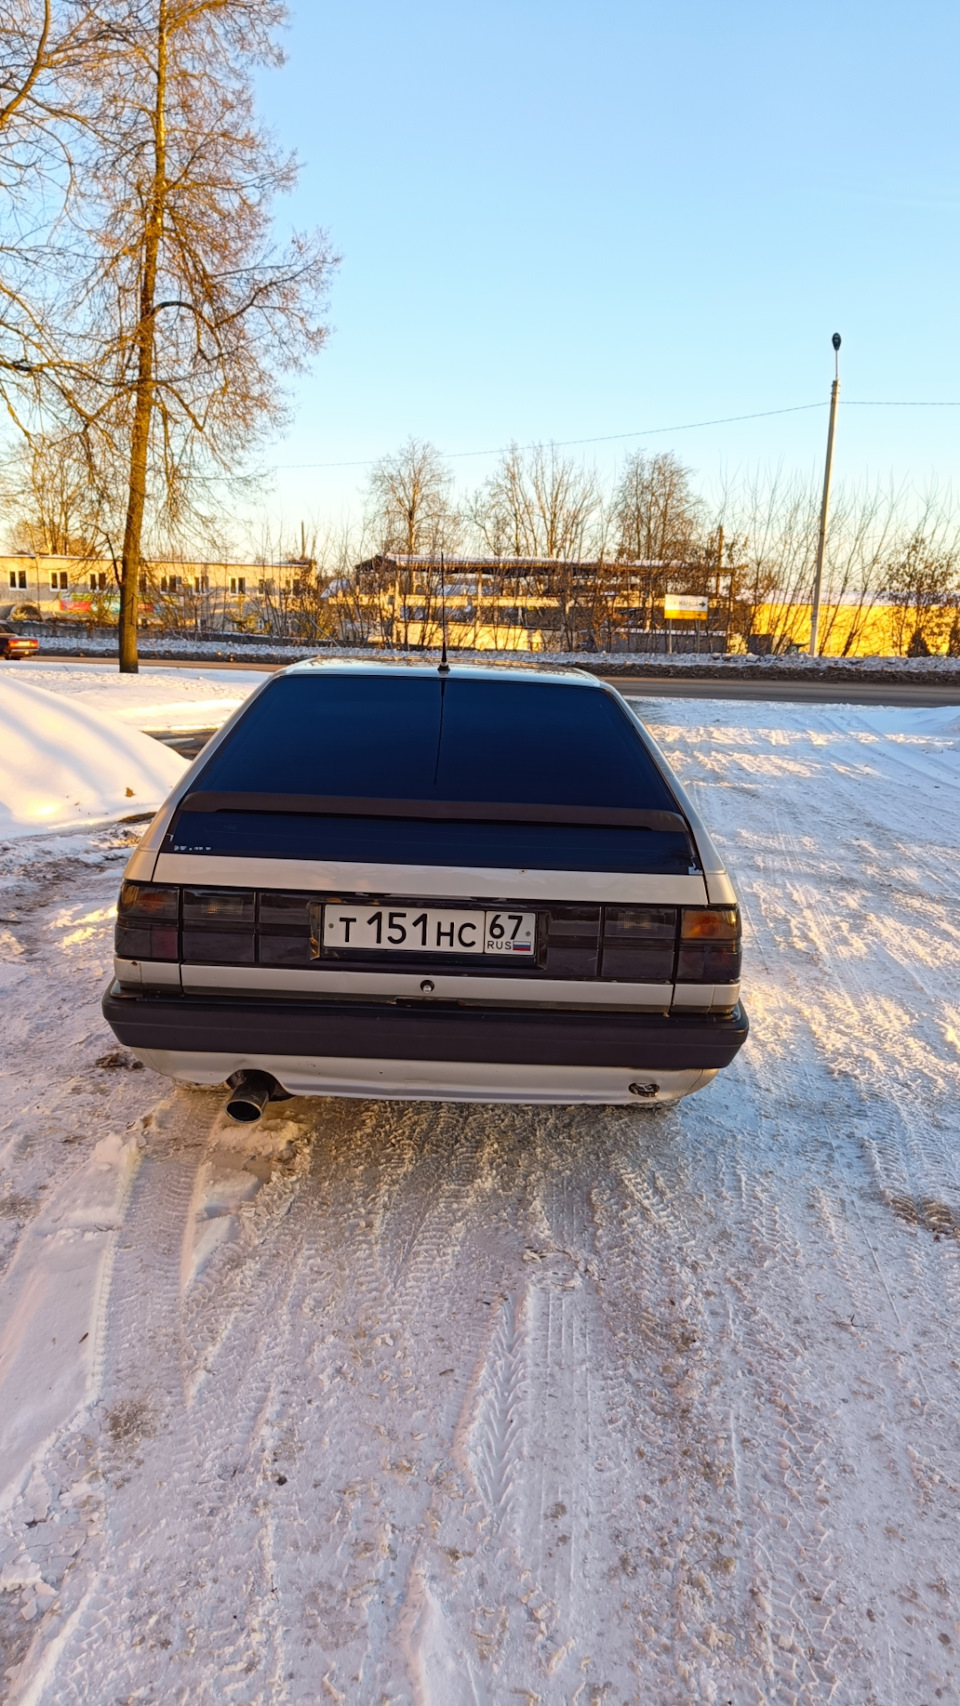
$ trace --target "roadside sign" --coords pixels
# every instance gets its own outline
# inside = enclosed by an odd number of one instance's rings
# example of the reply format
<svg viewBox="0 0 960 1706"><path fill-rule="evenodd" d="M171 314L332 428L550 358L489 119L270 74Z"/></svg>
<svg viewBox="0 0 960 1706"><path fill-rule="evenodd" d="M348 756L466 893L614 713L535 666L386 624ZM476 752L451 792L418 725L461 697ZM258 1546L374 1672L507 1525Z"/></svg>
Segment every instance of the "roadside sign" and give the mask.
<svg viewBox="0 0 960 1706"><path fill-rule="evenodd" d="M699 618L708 616L709 600L705 597L667 593L664 597L664 619L681 618Z"/></svg>

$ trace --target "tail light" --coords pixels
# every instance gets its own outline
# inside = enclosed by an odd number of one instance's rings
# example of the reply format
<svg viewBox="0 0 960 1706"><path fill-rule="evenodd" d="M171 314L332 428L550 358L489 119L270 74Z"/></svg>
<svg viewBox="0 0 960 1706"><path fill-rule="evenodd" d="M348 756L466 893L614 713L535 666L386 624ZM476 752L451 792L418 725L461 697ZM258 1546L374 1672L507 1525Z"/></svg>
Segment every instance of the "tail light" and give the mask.
<svg viewBox="0 0 960 1706"><path fill-rule="evenodd" d="M627 907L605 906L603 910L603 926L601 976L640 982L667 983L672 980L676 932L676 909L672 907Z"/></svg>
<svg viewBox="0 0 960 1706"><path fill-rule="evenodd" d="M741 937L739 911L737 907L721 908L684 908L681 912L677 975L677 982L733 983L739 981L741 966Z"/></svg>
<svg viewBox="0 0 960 1706"><path fill-rule="evenodd" d="M314 898L309 892L262 892L259 897L258 926L258 960L261 965L291 966L306 966L313 962L310 931L310 907Z"/></svg>
<svg viewBox="0 0 960 1706"><path fill-rule="evenodd" d="M183 963L254 964L256 956L256 893L252 890L226 889L188 889L182 892Z"/></svg>
<svg viewBox="0 0 960 1706"><path fill-rule="evenodd" d="M175 961L179 958L179 925L180 891L177 887L165 887L125 881L122 885L118 908L115 942L116 953L121 959Z"/></svg>
<svg viewBox="0 0 960 1706"><path fill-rule="evenodd" d="M124 881L119 901L115 942L116 952L121 959L179 961L189 964L237 964L310 965L309 895L297 893L264 893L258 898L255 890L168 887Z"/></svg>
<svg viewBox="0 0 960 1706"><path fill-rule="evenodd" d="M317 897L307 892L258 892L252 889L183 888L125 881L120 891L115 948L120 959L182 962L186 964L304 966L316 963L311 953L310 916ZM738 907L606 906L552 906L544 961L539 964L549 977L596 978L646 983L709 984L736 983L740 978L741 942Z"/></svg>

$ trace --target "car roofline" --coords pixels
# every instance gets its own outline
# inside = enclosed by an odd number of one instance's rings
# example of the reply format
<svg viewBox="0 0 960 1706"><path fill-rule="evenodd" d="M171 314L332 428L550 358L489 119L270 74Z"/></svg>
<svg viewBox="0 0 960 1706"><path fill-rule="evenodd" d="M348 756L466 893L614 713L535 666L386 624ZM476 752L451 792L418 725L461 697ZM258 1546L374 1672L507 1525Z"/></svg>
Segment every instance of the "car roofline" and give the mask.
<svg viewBox="0 0 960 1706"><path fill-rule="evenodd" d="M527 663L500 661L488 664L478 660L463 661L453 656L442 678L448 680L461 677L513 679L521 678L527 681L550 682L604 688L608 685L591 673L572 666L555 665L544 667L535 663ZM314 673L321 670L324 674L399 675L412 673L436 677L439 672L439 659L400 657L361 659L318 656L293 663L281 672L285 675Z"/></svg>

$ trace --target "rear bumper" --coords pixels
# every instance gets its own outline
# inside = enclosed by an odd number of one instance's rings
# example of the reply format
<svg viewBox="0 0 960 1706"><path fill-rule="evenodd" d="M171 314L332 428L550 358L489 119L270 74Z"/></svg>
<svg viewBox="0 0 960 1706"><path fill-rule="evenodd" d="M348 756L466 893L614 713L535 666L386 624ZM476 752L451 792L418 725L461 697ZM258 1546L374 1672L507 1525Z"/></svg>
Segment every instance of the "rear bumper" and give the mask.
<svg viewBox="0 0 960 1706"><path fill-rule="evenodd" d="M291 1092L357 1095L447 1095L470 1099L630 1101L629 1084L637 1079L658 1086L648 1099L671 1099L698 1087L731 1062L748 1035L748 1020L741 1005L729 1016L464 1007L437 1003L410 1005L207 997L160 993L122 993L114 983L103 998L103 1012L118 1040L159 1071L195 1082L219 1083L233 1071L254 1066L271 1071Z"/></svg>

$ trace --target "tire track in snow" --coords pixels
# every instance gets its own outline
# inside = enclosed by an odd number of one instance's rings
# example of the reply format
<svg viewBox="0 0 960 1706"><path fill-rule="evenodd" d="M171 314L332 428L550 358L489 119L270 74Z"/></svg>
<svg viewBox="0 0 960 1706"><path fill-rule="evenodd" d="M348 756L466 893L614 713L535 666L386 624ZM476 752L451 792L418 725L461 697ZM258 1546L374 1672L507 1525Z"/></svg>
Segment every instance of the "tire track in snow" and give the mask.
<svg viewBox="0 0 960 1706"><path fill-rule="evenodd" d="M595 1296L589 1182L606 1164L607 1121L592 1111L529 1111L534 1140L526 1152L522 1263L484 1339L463 1398L452 1453L460 1474L439 1484L430 1511L429 1534L418 1551L404 1631L415 1701L434 1706L520 1697L538 1699L602 1698L612 1615L607 1605L610 1526L615 1524L616 1419L596 1399L607 1351Z"/></svg>
<svg viewBox="0 0 960 1706"><path fill-rule="evenodd" d="M904 1007L876 1001L856 958L845 953L828 908L819 908L817 924L829 984L839 992L841 1004L831 1003L834 1025L818 1023L817 1003L810 1004L820 1052L840 1080L836 1102L855 1131L882 1200L888 1208L936 1202L945 1195L960 1199L955 1143L948 1146L946 1126L936 1110L936 1094L943 1091L942 1074L927 1102L926 1119L918 1116L915 1089L908 1094L904 1081ZM893 1294L901 1267L906 1267L922 1294L922 1311L939 1309L945 1287L949 1295L951 1318L960 1320L960 1254L950 1242L939 1261L932 1241L916 1241L893 1267L893 1250L885 1258L892 1272L885 1274L876 1253L878 1238L869 1234L863 1224L862 1190L851 1192L850 1206L861 1223L861 1229L902 1334L903 1326ZM853 1078L867 1107L857 1109L843 1093L843 1084ZM782 828L781 839L787 864L796 867L795 838ZM865 1046L872 1067L868 1076L860 1067ZM928 1053L914 1068L932 1064ZM840 1153L836 1150L838 1171L844 1171ZM803 1073L811 1092L810 1073Z"/></svg>
<svg viewBox="0 0 960 1706"><path fill-rule="evenodd" d="M97 1430L104 1505L104 1541L99 1570L82 1619L57 1669L56 1692L65 1701L85 1701L89 1675L95 1674L106 1646L116 1654L116 1680L123 1684L125 1650L137 1639L124 1614L131 1572L137 1574L136 1529L130 1533L129 1516L116 1496L145 1463L141 1453L152 1434L167 1424L181 1378L179 1338L177 1332L181 1246L199 1158L199 1134L204 1122L195 1123L180 1105L181 1120L170 1120L172 1108L163 1109L154 1124L164 1130L145 1153L115 1260L107 1312L103 1376ZM146 1582L147 1620L152 1619L154 1593L163 1608L163 1624L175 1632L160 1639L170 1645L179 1634L179 1612L166 1605L169 1581Z"/></svg>
<svg viewBox="0 0 960 1706"><path fill-rule="evenodd" d="M238 1687L256 1692L276 1669L277 1629L270 1626L269 1535L263 1521L243 1522L238 1498L222 1499L223 1460L244 1451L245 1432L236 1410L223 1411L223 1388L213 1409L186 1401L190 1362L182 1321L183 1253L195 1203L198 1169L203 1168L220 1103L215 1098L180 1092L157 1116L115 1266L108 1315L103 1389L97 1419L104 1508L104 1540L98 1576L57 1668L54 1686L57 1701L87 1701L98 1674L132 1698L233 1700ZM247 1528L251 1546L239 1568L230 1555L238 1526ZM224 1589L246 1601L247 1616L223 1609ZM200 1652L210 1668L201 1685L187 1682Z"/></svg>
<svg viewBox="0 0 960 1706"><path fill-rule="evenodd" d="M292 1358L321 1319L328 1338L316 1363L325 1386L320 1412L314 1405L310 1447L302 1437L291 1516L309 1509L314 1537L309 1546L287 1547L278 1576L287 1605L297 1608L298 1641L287 1686L290 1700L314 1699L317 1681L349 1698L361 1687L373 1698L407 1699L409 1654L406 1636L418 1588L417 1561L436 1486L450 1482L449 1453L457 1416L456 1389L475 1356L503 1281L504 1239L484 1234L479 1215L499 1163L500 1137L492 1137L481 1110L464 1110L457 1121L448 1110L383 1108L365 1116L370 1128L327 1150L315 1147L314 1177L327 1202L303 1204L304 1269L326 1285L292 1343ZM331 1288L332 1270L325 1258L326 1243L339 1244L346 1282ZM309 1457L322 1463L323 1477L310 1488L304 1467ZM506 1214L517 1196L513 1180Z"/></svg>
<svg viewBox="0 0 960 1706"><path fill-rule="evenodd" d="M739 1505L711 1361L718 1284L704 1255L705 1231L713 1221L709 1188L683 1142L679 1110L651 1117L623 1153L608 1186L593 1191L598 1219L598 1258L602 1282L617 1276L616 1287L601 1287L617 1355L608 1365L608 1378L617 1369L625 1431L625 1485L631 1490L620 1511L621 1572L634 1604L634 1662L641 1697L672 1704L709 1697L721 1656L740 1637L726 1569L739 1549Z"/></svg>
<svg viewBox="0 0 960 1706"><path fill-rule="evenodd" d="M789 957L784 965L783 951L772 960L783 964L789 1001L796 1007L796 1017L786 1028L785 1035L800 1039L808 1015L815 1015L822 995L822 986L813 987L810 978L815 964L818 977L825 971L830 982L839 982L852 1032L846 1040L846 1060L856 1062L864 1040L875 1055L879 1073L879 1096L875 1077L872 1083L844 1072L844 1039L822 1026L816 1037L819 1051L834 1074L828 1092L822 1076L811 1069L809 1051L793 1047L793 1060L785 1059L783 1050L766 1051L759 1077L769 1079L772 1071L779 1080L780 1097L786 1109L796 1109L796 1117L787 1120L786 1131L798 1144L798 1150L807 1165L814 1160L819 1146L822 1177L838 1176L842 1195L840 1213L850 1215L844 1230L845 1258L841 1265L845 1282L849 1287L852 1270L858 1277L856 1292L863 1300L863 1308L855 1313L857 1320L875 1328L877 1311L891 1324L883 1336L895 1342L880 1357L881 1379L874 1359L853 1378L848 1369L848 1379L837 1395L840 1404L849 1405L845 1412L839 1408L827 1420L835 1442L829 1472L835 1502L842 1508L843 1475L853 1473L849 1457L845 1457L843 1446L850 1441L850 1425L858 1400L878 1401L873 1415L863 1403L860 1413L863 1420L881 1421L880 1431L865 1432L856 1442L861 1451L866 1438L871 1442L866 1454L884 1490L880 1499L890 1504L898 1503L897 1484L902 1482L907 1460L922 1482L925 1473L918 1467L916 1447L901 1443L915 1432L919 1417L913 1406L923 1407L922 1388L918 1384L918 1350L925 1331L921 1318L928 1308L940 1316L938 1338L955 1331L956 1316L952 1298L946 1313L939 1307L935 1289L920 1299L920 1317L916 1314L908 1292L909 1311L905 1313L901 1289L908 1272L901 1240L892 1239L876 1208L871 1208L870 1174L863 1164L834 1134L838 1125L851 1128L862 1140L874 1132L878 1123L886 1132L887 1153L884 1158L889 1166L903 1169L905 1155L910 1154L913 1144L884 1099L900 1072L900 1035L889 1023L885 1034L879 1034L875 1025L876 1001L868 984L850 989L851 956L844 952L845 942L830 935L832 896L816 884L816 868L809 854L810 838L780 819L780 847L777 856L763 861L764 871L781 872L786 859L788 867L810 878L809 892L803 895L803 906L813 908L821 938L815 962L808 958L794 963L796 983L791 979ZM875 1637L886 1656L883 1661L889 1681L880 1698L909 1697L910 1682L903 1670L903 1653L878 1630ZM870 1582L873 1577L873 1592L883 1598L871 1566L875 1552L882 1557L891 1544L874 1520L874 1549L867 1548L869 1562L858 1587L863 1590L859 1615L875 1618L875 1612L863 1609L863 1600L871 1591ZM747 874L741 881L746 896L757 889L765 900L772 881L766 876L761 884ZM938 1419L935 1406L927 1406L924 1437L936 1436ZM771 964L771 954L765 950L763 921L751 906L765 963ZM817 1241L803 1235L808 1263L817 1261ZM845 1615L848 1643L855 1644L856 1613L852 1620L849 1611ZM943 1681L942 1666L935 1665L931 1671L930 1693L935 1693L934 1680ZM865 1681L855 1698L874 1698ZM918 1146L920 1158L927 1162L927 1146L920 1135ZM749 1281L744 1292L755 1300L757 1292L755 1284ZM870 1499L863 1514L876 1519L877 1513ZM886 1532L895 1542L900 1530L887 1524ZM832 1152L833 1166L825 1165L824 1146ZM934 1470L933 1484L942 1488L945 1479ZM756 1178L759 1155L751 1158L751 1174ZM937 1638L928 1623L925 1633L930 1644ZM758 1366L764 1366L774 1347L769 1345ZM895 1375L892 1387L882 1377L888 1370ZM865 1341L871 1352L876 1344L876 1333ZM915 1584L905 1584L900 1591L915 1594ZM847 1556L836 1561L848 1563L850 1536L846 1538ZM884 1249L882 1267L877 1260L878 1247ZM954 1425L950 1442L955 1453L956 1429ZM914 1526L921 1511L914 1505ZM755 1023L754 1037L756 1041L761 1027ZM829 1217L835 1229L839 1215ZM828 1279L824 1295L830 1296L830 1283ZM895 1322L901 1332L890 1334ZM856 790L850 788L851 799L855 803ZM871 1015L865 1027L861 1015ZM867 1159L870 1153L869 1139L865 1146ZM796 1192L792 1193L793 1207L797 1206ZM932 1101L936 1110L937 1086ZM862 880L862 871L857 870L857 881ZM817 1143L818 1134L828 1142ZM882 1009L889 1019L891 1008ZM776 802L772 814L777 819ZM857 1525L868 1531L862 1521ZM852 864L857 868L856 854ZM786 1685L792 1684L788 1674Z"/></svg>

